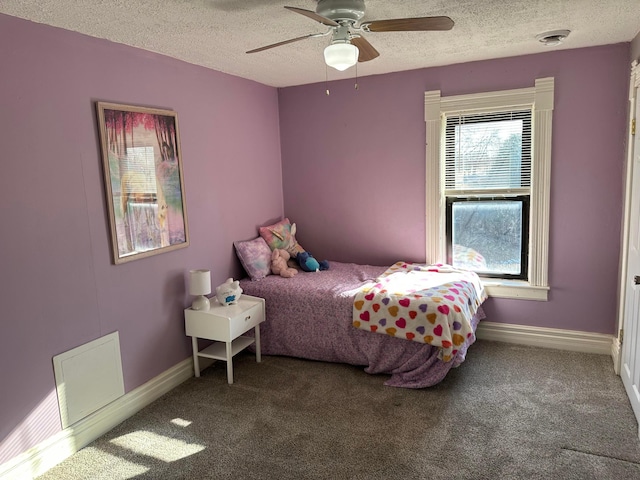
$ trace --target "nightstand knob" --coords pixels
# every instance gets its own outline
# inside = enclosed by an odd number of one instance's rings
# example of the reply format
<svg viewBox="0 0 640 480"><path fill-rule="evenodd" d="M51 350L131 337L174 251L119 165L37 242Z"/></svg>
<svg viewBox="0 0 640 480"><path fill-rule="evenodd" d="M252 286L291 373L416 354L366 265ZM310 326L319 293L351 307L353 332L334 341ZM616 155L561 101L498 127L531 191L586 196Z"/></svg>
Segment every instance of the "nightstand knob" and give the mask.
<svg viewBox="0 0 640 480"><path fill-rule="evenodd" d="M246 317L245 320L246 321L250 320L251 316L250 315Z"/></svg>

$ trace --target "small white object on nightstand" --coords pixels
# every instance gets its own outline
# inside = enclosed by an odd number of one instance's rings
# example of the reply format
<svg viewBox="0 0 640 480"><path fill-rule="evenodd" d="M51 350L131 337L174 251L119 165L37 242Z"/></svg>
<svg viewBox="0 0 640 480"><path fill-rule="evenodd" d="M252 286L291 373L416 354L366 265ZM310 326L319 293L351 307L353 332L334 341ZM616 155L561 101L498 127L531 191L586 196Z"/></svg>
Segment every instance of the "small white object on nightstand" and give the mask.
<svg viewBox="0 0 640 480"><path fill-rule="evenodd" d="M215 298L211 300L211 304L209 310L195 310L191 308L185 309L185 327L186 335L192 337L192 344L195 376L200 377L199 357L227 361L227 375L229 384L233 384L233 370L232 357L251 344L255 343L256 355L256 361L261 362L259 324L265 320L265 303L264 299L247 295L242 295L236 304L223 306ZM213 344L200 351L198 349L198 338L214 340ZM255 338L241 335L251 329L251 328L255 328Z"/></svg>

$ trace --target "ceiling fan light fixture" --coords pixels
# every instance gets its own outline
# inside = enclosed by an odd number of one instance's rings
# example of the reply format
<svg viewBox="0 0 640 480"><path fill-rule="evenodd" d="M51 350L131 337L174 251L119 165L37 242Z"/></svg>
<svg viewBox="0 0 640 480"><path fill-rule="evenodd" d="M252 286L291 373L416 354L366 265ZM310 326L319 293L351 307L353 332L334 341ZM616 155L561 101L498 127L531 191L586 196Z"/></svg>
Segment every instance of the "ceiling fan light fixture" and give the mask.
<svg viewBox="0 0 640 480"><path fill-rule="evenodd" d="M355 65L358 62L359 48L350 43L343 42L339 43L333 43L325 48L324 55L326 65L336 69L336 70L343 71Z"/></svg>

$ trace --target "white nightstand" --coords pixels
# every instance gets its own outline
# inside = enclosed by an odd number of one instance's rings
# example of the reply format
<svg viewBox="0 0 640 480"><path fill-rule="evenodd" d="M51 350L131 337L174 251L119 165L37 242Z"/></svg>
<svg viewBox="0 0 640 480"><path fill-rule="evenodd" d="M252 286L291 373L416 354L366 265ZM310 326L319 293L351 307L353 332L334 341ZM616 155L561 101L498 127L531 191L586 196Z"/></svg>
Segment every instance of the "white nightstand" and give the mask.
<svg viewBox="0 0 640 480"><path fill-rule="evenodd" d="M261 361L259 324L265 320L265 303L264 299L243 294L235 305L222 306L215 297L211 299L211 306L209 310L199 310L185 309L185 325L186 335L192 337L192 342L195 376L200 377L199 357L227 361L227 369L228 383L233 384L233 370L232 357L255 342L257 363ZM216 342L198 352L198 338L214 340ZM241 335L251 329L255 327L255 338Z"/></svg>

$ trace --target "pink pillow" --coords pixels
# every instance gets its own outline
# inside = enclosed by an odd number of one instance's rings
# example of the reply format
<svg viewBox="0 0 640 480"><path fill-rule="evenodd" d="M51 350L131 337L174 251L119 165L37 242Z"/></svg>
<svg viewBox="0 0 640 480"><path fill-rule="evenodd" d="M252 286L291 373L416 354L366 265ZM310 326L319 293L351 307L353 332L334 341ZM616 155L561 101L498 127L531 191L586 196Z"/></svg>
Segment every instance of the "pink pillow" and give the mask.
<svg viewBox="0 0 640 480"><path fill-rule="evenodd" d="M258 237L253 240L234 242L236 253L244 269L252 280L259 280L271 274L270 264L271 266L271 250L265 241L262 237Z"/></svg>

